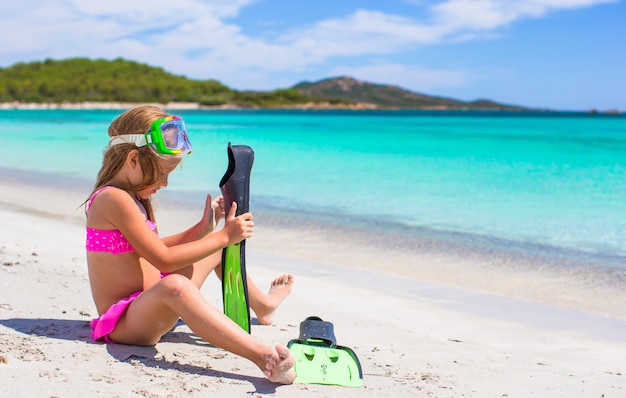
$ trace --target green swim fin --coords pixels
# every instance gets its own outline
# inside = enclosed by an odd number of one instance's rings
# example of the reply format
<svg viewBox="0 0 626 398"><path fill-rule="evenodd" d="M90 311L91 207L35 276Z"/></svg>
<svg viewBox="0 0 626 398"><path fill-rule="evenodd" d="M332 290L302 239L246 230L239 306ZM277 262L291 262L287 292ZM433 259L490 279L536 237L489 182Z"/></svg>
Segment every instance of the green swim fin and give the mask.
<svg viewBox="0 0 626 398"><path fill-rule="evenodd" d="M356 355L351 348L336 345L332 323L323 321L318 317L307 317L300 325L300 339L289 341L288 347L295 360L294 369L296 373L295 383L338 385L350 387L362 387L363 379L362 368Z"/></svg>
<svg viewBox="0 0 626 398"><path fill-rule="evenodd" d="M224 313L250 334L250 312L245 263L245 239L238 244L228 246L222 250L222 288L224 308ZM232 146L230 142L227 147L229 162L228 168L220 182L220 188L224 199L225 213L228 214L233 202L237 203L236 217L249 211L249 198L250 174L254 159L254 152L249 146L241 145Z"/></svg>

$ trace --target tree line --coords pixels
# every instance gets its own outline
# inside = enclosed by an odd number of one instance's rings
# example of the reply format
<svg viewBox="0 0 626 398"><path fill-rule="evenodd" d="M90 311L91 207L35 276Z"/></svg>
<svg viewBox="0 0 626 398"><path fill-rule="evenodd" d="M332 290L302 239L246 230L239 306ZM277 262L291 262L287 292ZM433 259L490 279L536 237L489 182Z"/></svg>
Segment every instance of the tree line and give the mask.
<svg viewBox="0 0 626 398"><path fill-rule="evenodd" d="M19 63L7 68L0 68L0 102L11 102L18 101L28 103L130 102L134 103L153 102L165 104L171 102L192 102L210 106L230 104L241 106L260 107L269 107L285 105L293 105L310 102L350 103L349 101L329 100L303 94L295 89L280 89L269 92L241 91L234 90L215 80L195 80L169 73L160 68L118 58L112 61L101 59L74 58L63 60L47 59L41 62Z"/></svg>

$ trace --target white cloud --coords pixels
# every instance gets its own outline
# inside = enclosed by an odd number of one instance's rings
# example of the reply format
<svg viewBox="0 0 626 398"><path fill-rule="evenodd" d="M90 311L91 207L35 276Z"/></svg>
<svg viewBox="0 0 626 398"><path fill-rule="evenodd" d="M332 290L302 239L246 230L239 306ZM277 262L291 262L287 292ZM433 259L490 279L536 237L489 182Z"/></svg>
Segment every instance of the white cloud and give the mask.
<svg viewBox="0 0 626 398"><path fill-rule="evenodd" d="M204 15L210 15L216 18L235 17L243 7L253 4L254 0L211 0L207 1L193 0L152 0L148 1L110 0L105 1L71 0L70 2L82 15L96 17L110 16L122 20L126 20L143 23L148 22L152 23L154 28L159 28L162 24L167 26L169 21L179 21Z"/></svg>
<svg viewBox="0 0 626 398"><path fill-rule="evenodd" d="M239 28L223 24L222 18L235 16L241 8L251 3L251 0L214 0L210 1L188 0L159 0L143 1L111 0L104 2L95 2L84 0L62 1L64 0L51 1L40 0L31 3L27 8L13 1L6 11L13 18L3 18L3 30L12 34L0 36L0 57L4 58L7 52L24 53L30 51L48 52L52 57L71 52L89 56L106 55L107 48L118 44L122 44L119 56L124 56L125 45L132 42L158 50L158 46L163 44L173 46L171 42L176 40L177 50L181 52L198 45L200 38L198 34L204 37L206 45L217 43L215 37L224 36L223 28L228 33ZM212 35L203 35L208 29ZM170 43L165 39L171 37Z"/></svg>
<svg viewBox="0 0 626 398"><path fill-rule="evenodd" d="M434 25L442 28L449 34L455 34L462 33L468 30L475 31L483 31L496 29L521 19L541 17L551 11L584 7L605 3L615 2L618 0L449 0L430 7L432 8Z"/></svg>
<svg viewBox="0 0 626 398"><path fill-rule="evenodd" d="M237 49L230 48L227 53L221 50L210 53L212 56L225 57L236 64L247 65L272 71L302 69L310 65L321 64L333 57L354 57L391 54L441 42L469 40L479 37L492 37L495 30L524 18L539 17L552 10L587 6L614 1L615 0L526 0L522 1L506 0L450 0L430 6L431 18L427 20L419 20L403 16L391 15L376 11L358 10L348 16L320 21L305 29L287 33L280 37L273 43L257 42L242 36Z"/></svg>

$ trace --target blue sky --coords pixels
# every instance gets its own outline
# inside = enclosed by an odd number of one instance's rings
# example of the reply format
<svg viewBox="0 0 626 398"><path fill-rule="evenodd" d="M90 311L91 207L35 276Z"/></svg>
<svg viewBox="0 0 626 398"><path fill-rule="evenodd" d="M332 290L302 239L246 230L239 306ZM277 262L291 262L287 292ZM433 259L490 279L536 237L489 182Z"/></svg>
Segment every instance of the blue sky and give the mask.
<svg viewBox="0 0 626 398"><path fill-rule="evenodd" d="M563 110L626 109L626 0L327 0L305 1L283 0L109 0L105 2L86 0L31 0L3 5L2 34L0 38L0 67L8 67L16 63L75 57L115 59L119 57L161 67L169 72L197 79L215 79L235 89L266 90L289 87L299 82L346 75L369 82L396 85L415 92L466 100L485 98L510 104Z"/></svg>

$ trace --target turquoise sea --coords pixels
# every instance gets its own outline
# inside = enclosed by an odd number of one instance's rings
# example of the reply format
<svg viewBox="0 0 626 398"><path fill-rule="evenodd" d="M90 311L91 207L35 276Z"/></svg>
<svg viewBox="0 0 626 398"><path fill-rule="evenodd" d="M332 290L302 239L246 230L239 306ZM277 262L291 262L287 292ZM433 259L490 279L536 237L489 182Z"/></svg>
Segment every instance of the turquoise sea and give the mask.
<svg viewBox="0 0 626 398"><path fill-rule="evenodd" d="M526 253L539 252L571 258L626 269L626 115L552 113L382 111L177 111L185 118L194 152L184 160L182 170L171 175L168 190L182 202L201 203L204 193L219 194L218 183L227 166L226 143L250 145L256 153L251 182L251 211L277 215L285 220L307 220L311 222L352 227L375 234L384 232L473 246L505 247ZM42 174L61 185L65 181L86 181L90 187L100 166L109 123L122 111L116 110L0 110L3 150L0 167Z"/></svg>

